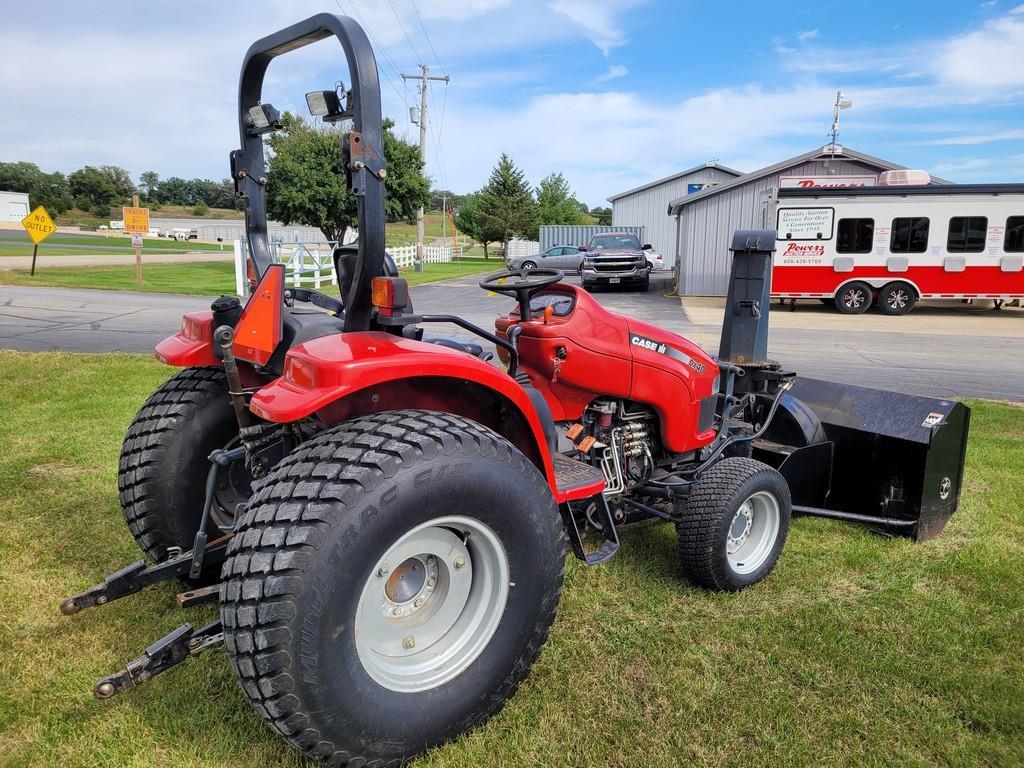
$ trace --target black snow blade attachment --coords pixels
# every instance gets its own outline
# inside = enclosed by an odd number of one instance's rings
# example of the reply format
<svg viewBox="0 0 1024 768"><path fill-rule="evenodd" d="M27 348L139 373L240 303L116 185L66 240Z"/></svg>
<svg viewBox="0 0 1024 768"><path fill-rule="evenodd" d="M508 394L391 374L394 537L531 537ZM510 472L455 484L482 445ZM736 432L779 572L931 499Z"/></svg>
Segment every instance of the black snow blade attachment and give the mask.
<svg viewBox="0 0 1024 768"><path fill-rule="evenodd" d="M130 688L140 685L157 675L204 651L222 644L223 640L222 626L219 619L195 631L189 623L182 625L148 647L141 656L133 660L120 671L97 681L93 688L93 695L99 699L107 699Z"/></svg>
<svg viewBox="0 0 1024 768"><path fill-rule="evenodd" d="M755 443L755 457L773 465L786 477L793 495L794 512L869 524L891 535L903 535L922 542L938 535L956 510L960 497L971 409L955 400L924 397L798 377L764 439Z"/></svg>
<svg viewBox="0 0 1024 768"><path fill-rule="evenodd" d="M101 583L83 592L68 598L61 603L60 610L63 615L72 615L85 608L104 604L138 592L153 584L174 578L188 576L192 568L194 558L192 550L148 567L141 559L117 571L109 576ZM203 551L202 561L208 565L221 563L225 558L229 536L224 536L208 543Z"/></svg>

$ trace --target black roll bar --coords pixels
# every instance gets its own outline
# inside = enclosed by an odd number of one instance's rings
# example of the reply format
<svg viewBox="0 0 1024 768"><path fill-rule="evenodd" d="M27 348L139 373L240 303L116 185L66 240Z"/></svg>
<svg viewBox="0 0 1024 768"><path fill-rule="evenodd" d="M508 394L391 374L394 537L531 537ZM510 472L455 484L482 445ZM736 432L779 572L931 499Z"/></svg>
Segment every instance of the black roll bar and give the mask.
<svg viewBox="0 0 1024 768"><path fill-rule="evenodd" d="M349 192L358 197L358 254L351 286L345 300L344 331L369 329L371 315L370 284L371 278L383 275L385 240L383 133L378 73L372 48L362 28L351 18L330 14L318 14L258 40L248 49L242 67L239 86L239 124L241 149L231 152L231 171L237 193L245 198L245 219L251 259L258 274L262 274L272 262L268 240L265 159L262 136L251 130L248 110L261 102L264 77L270 62L276 57L333 35L338 39L346 55L351 85L348 106L353 118L353 129L339 141L339 150L348 163ZM345 136L350 144L346 151Z"/></svg>

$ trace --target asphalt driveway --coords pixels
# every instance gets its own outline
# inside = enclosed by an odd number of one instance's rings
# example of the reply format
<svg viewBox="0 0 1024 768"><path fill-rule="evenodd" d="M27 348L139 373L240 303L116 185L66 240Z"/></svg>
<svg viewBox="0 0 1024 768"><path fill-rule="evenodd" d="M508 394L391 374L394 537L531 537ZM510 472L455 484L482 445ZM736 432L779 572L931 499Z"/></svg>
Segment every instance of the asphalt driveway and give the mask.
<svg viewBox="0 0 1024 768"><path fill-rule="evenodd" d="M805 308L784 318L775 310L770 347L772 357L805 375L863 385L933 396L968 396L1024 402L1024 309L1003 310L998 327L983 313L966 312L950 321L956 332L935 329L924 314L858 324L858 317L839 319L821 308ZM156 342L179 327L181 313L208 307L209 299L160 294L9 286L0 286L0 347L36 351L59 349L82 352L150 352ZM610 309L635 316L688 337L713 353L717 350L721 309L709 312L707 300L695 300L690 318L677 298L667 298L653 288L647 293L598 291L596 298ZM511 299L487 294L477 287L475 276L412 287L416 311L459 314L484 328L493 328L494 316L512 305ZM439 327L429 330L446 335L449 330ZM454 328L450 335L467 336Z"/></svg>

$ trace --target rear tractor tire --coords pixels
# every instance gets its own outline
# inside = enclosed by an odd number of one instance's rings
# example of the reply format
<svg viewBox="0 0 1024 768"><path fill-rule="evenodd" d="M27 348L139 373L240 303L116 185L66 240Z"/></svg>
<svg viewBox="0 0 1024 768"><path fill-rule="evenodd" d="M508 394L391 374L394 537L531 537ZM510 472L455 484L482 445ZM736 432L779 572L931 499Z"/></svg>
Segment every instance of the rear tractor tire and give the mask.
<svg viewBox="0 0 1024 768"><path fill-rule="evenodd" d="M538 656L554 619L562 587L565 541L561 518L544 477L526 457L500 436L477 423L448 414L408 410L374 414L337 425L300 446L274 469L247 509L230 544L220 596L226 649L242 690L269 727L306 755L335 765L396 765L485 722L508 701Z"/></svg>
<svg viewBox="0 0 1024 768"><path fill-rule="evenodd" d="M153 561L163 561L175 549L190 550L201 519L210 462L207 457L214 449L233 447L238 439L238 424L229 399L225 375L220 368L195 367L181 370L160 386L143 405L129 427L120 454L118 481L120 500L127 524L139 547ZM237 505L246 501L251 494L250 479L242 462L236 462L221 472L211 516L215 528L207 531L211 540L222 534L221 525L230 527Z"/></svg>
<svg viewBox="0 0 1024 768"><path fill-rule="evenodd" d="M843 286L836 295L835 302L837 310L841 313L855 315L864 313L870 308L872 301L872 288L864 282L856 281Z"/></svg>
<svg viewBox="0 0 1024 768"><path fill-rule="evenodd" d="M791 515L791 495L785 479L774 468L750 458L736 457L722 459L707 471L681 506L681 521L677 525L679 554L683 572L698 585L717 591L737 591L761 581L770 573L779 558L787 536Z"/></svg>

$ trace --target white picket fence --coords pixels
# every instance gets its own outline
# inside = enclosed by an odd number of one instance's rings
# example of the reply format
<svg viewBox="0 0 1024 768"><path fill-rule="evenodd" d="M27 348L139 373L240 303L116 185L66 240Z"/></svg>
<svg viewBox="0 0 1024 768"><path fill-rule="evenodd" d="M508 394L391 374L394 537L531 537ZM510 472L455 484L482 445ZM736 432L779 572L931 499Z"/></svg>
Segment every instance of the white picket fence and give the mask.
<svg viewBox="0 0 1024 768"><path fill-rule="evenodd" d="M337 285L337 276L334 269L333 254L335 242L278 242L271 244L271 252L275 262L285 264L286 284L293 287L319 288L330 285ZM234 240L236 293L242 297L248 293L247 269L248 249L246 241ZM424 246L423 263L448 263L459 255L459 250L448 246ZM413 268L416 260L416 245L386 249L400 268Z"/></svg>
<svg viewBox="0 0 1024 768"><path fill-rule="evenodd" d="M506 259L510 259L524 256L537 255L540 251L540 245L538 241L532 241L513 239L508 242L505 255Z"/></svg>
<svg viewBox="0 0 1024 768"><path fill-rule="evenodd" d="M460 254L450 246L424 246L423 263L448 263ZM391 255L400 269L413 267L416 259L416 245L388 248L387 252Z"/></svg>

